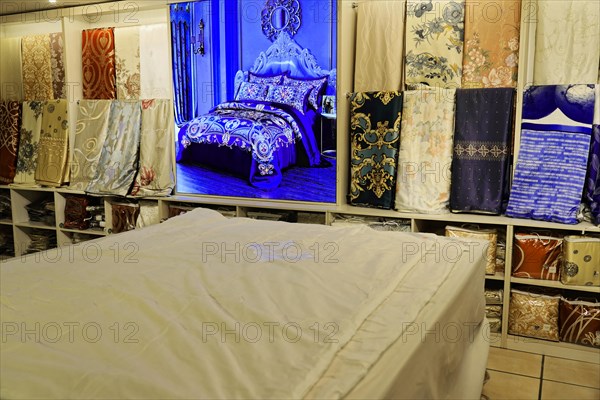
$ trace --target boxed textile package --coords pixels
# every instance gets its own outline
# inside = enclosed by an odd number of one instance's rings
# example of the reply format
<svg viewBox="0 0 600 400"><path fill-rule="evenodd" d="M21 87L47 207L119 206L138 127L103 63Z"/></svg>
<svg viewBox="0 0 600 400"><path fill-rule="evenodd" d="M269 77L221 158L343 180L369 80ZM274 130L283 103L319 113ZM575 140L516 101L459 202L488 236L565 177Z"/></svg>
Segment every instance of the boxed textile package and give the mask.
<svg viewBox="0 0 600 400"><path fill-rule="evenodd" d="M503 289L487 289L486 287L485 292L486 305L490 305L503 304Z"/></svg>
<svg viewBox="0 0 600 400"><path fill-rule="evenodd" d="M89 203L89 198L85 196L71 195L67 195L65 199L64 216L64 222L61 226L67 229L72 229L83 230L88 229L91 218L87 210Z"/></svg>
<svg viewBox="0 0 600 400"><path fill-rule="evenodd" d="M560 325L560 340L566 342L574 343L582 345L600 348L600 302L573 301L562 298L560 302L560 309L559 313Z"/></svg>
<svg viewBox="0 0 600 400"><path fill-rule="evenodd" d="M135 229L140 210L139 204L135 203L117 202L111 202L112 214L112 224L111 233L119 233Z"/></svg>
<svg viewBox="0 0 600 400"><path fill-rule="evenodd" d="M331 224L333 226L357 224L362 224L378 231L392 231L411 232L411 228L410 221L408 221L397 219L388 219L380 217L336 214Z"/></svg>
<svg viewBox="0 0 600 400"><path fill-rule="evenodd" d="M542 236L538 234L516 233L514 239L513 262L513 268L512 275L516 277L523 278L541 279L550 280L558 280L559 278L563 238L548 236Z"/></svg>
<svg viewBox="0 0 600 400"><path fill-rule="evenodd" d="M498 234L496 229L471 229L460 227L450 226L446 226L445 231L445 236L451 237L479 239L488 241L489 243L484 250L486 253L486 266L485 273L491 275L495 274L496 267L497 245L497 240Z"/></svg>
<svg viewBox="0 0 600 400"><path fill-rule="evenodd" d="M572 236L565 236L563 246L563 261L561 265L561 282L566 285L600 286L600 238L594 237L570 235Z"/></svg>
<svg viewBox="0 0 600 400"><path fill-rule="evenodd" d="M488 320L490 327L490 332L493 333L499 333L501 332L502 322L501 318L488 318Z"/></svg>
<svg viewBox="0 0 600 400"><path fill-rule="evenodd" d="M52 197L46 197L26 205L25 207L27 211L30 221L35 222L39 222L49 226L55 225L55 205L54 201Z"/></svg>
<svg viewBox="0 0 600 400"><path fill-rule="evenodd" d="M531 293L513 289L511 295L509 310L509 314L508 329L510 334L530 337L555 341L559 341L559 336L558 317L560 296L553 296Z"/></svg>

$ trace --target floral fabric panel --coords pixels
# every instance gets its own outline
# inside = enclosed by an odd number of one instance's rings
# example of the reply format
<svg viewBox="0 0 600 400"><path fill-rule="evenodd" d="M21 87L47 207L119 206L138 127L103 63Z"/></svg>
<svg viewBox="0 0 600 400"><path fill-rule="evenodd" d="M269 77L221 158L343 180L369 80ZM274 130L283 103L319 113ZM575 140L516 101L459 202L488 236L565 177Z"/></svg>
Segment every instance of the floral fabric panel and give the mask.
<svg viewBox="0 0 600 400"><path fill-rule="evenodd" d="M574 343L591 347L600 348L600 303L596 303L581 301L572 301L561 299L560 306L560 340L566 342Z"/></svg>
<svg viewBox="0 0 600 400"><path fill-rule="evenodd" d="M252 158L258 163L258 169L261 176L271 175L275 173L274 156L276 150L294 144L302 139L302 133L295 119L289 114L277 107L264 104L259 104L230 102L221 104L214 108L211 113L192 120L188 125L187 130L180 139L182 147L186 148L192 143L209 143L239 148L252 153Z"/></svg>
<svg viewBox="0 0 600 400"><path fill-rule="evenodd" d="M0 178L0 184L7 184L12 183L16 173L17 155L19 140L19 127L21 123L21 103L14 101L2 101L0 104Z"/></svg>
<svg viewBox="0 0 600 400"><path fill-rule="evenodd" d="M173 84L172 79L172 63L168 56L170 53L170 36L168 30L167 24L140 25L140 76L141 80L140 99L171 98Z"/></svg>
<svg viewBox="0 0 600 400"><path fill-rule="evenodd" d="M91 29L82 31L82 60L83 82L83 95L84 99L116 99L116 93L115 50L114 33L114 28L108 28L104 29Z"/></svg>
<svg viewBox="0 0 600 400"><path fill-rule="evenodd" d="M404 64L403 60L404 46L404 35L406 0L387 0L383 1L363 1L357 9L356 47L354 81L354 90L358 92L365 92L382 90L391 91L404 89Z"/></svg>
<svg viewBox="0 0 600 400"><path fill-rule="evenodd" d="M125 196L129 193L134 181L138 166L138 151L141 133L141 105L139 101L129 100L115 100L111 102L108 126L108 134L102 148L95 176L88 185L86 191L91 193L120 195Z"/></svg>
<svg viewBox="0 0 600 400"><path fill-rule="evenodd" d="M308 79L304 80L300 79L296 79L285 76L283 80L283 85L291 86L300 88L305 91L310 88L310 91L308 99L309 104L316 110L319 110L320 106L320 96L327 81L327 77L320 78L314 79Z"/></svg>
<svg viewBox="0 0 600 400"><path fill-rule="evenodd" d="M23 88L24 100L29 101L36 101L49 100L54 98L52 65L52 60L50 46L50 36L46 34L44 35L23 36L22 41L22 60Z"/></svg>
<svg viewBox="0 0 600 400"><path fill-rule="evenodd" d="M595 85L552 85L548 86L532 86L525 89L523 101L523 114L521 142L506 215L511 217L525 218L571 224L579 222L577 215L582 198L589 153L595 96Z"/></svg>
<svg viewBox="0 0 600 400"><path fill-rule="evenodd" d="M547 0L537 0L535 11L531 16L536 24L534 71L533 81L535 85L558 85L578 83L598 83L598 78L600 54L600 8L596 0L557 1Z"/></svg>
<svg viewBox="0 0 600 400"><path fill-rule="evenodd" d="M397 160L400 141L400 129L402 117L403 98L402 93L394 90L384 92L368 92L352 93L350 100L350 132L351 136L350 173L350 190L348 198L350 204L378 208L389 209L393 208L396 183L397 165Z"/></svg>
<svg viewBox="0 0 600 400"><path fill-rule="evenodd" d="M515 290L511 290L511 295L509 311L509 333L511 334L555 341L559 340L558 316L560 296L549 296L530 293Z"/></svg>
<svg viewBox="0 0 600 400"><path fill-rule="evenodd" d="M239 90L236 97L236 100L248 100L265 101L266 97L269 87L268 85L256 83L246 82L242 82Z"/></svg>
<svg viewBox="0 0 600 400"><path fill-rule="evenodd" d="M521 0L500 0L492 3L475 0L466 0L465 31L465 41L463 65L462 87L467 88L516 87L517 82L518 60L519 53Z"/></svg>
<svg viewBox="0 0 600 400"><path fill-rule="evenodd" d="M266 100L270 102L285 104L295 108L303 113L306 111L306 107L308 95L312 91L312 87L306 87L282 86L276 85L278 86L269 86Z"/></svg>
<svg viewBox="0 0 600 400"><path fill-rule="evenodd" d="M131 192L132 196L166 196L170 195L175 185L174 175L172 165L172 143L174 135L174 123L171 99L154 100L142 101L141 122L141 136L139 166L134 186Z"/></svg>
<svg viewBox="0 0 600 400"><path fill-rule="evenodd" d="M22 121L17 161L16 174L14 180L15 184L30 186L37 186L35 180L35 173L37 166L37 161L40 137L42 126L42 113L44 106L44 102L24 102L22 105Z"/></svg>
<svg viewBox="0 0 600 400"><path fill-rule="evenodd" d="M48 186L61 186L63 183L68 182L70 171L68 167L69 139L68 110L68 101L60 99L46 102L42 112L42 128L40 134L40 139L37 164L35 174L36 183Z"/></svg>
<svg viewBox="0 0 600 400"><path fill-rule="evenodd" d="M0 39L0 47L2 50L2 57L0 57L0 99L7 101L21 101L23 98L23 82L21 37L15 38L4 38Z"/></svg>
<svg viewBox="0 0 600 400"><path fill-rule="evenodd" d="M79 100L77 123L74 138L73 159L71 165L71 171L70 188L77 190L85 190L90 182L97 174L101 152L108 133L109 119L112 100Z"/></svg>
<svg viewBox="0 0 600 400"><path fill-rule="evenodd" d="M65 99L67 95L65 88L65 78L64 55L64 45L63 34L59 32L60 33L52 33L49 35L50 41L51 64L52 72L53 99Z"/></svg>
<svg viewBox="0 0 600 400"><path fill-rule="evenodd" d="M132 27L118 27L114 29L115 45L115 63L117 94L117 98L123 100L140 98L141 85L140 76L140 29L137 25Z"/></svg>
<svg viewBox="0 0 600 400"><path fill-rule="evenodd" d="M513 88L491 88L487 89L458 89L456 93L456 112L450 200L450 210L499 214L504 211L505 203L508 199L509 161L511 144L514 92Z"/></svg>
<svg viewBox="0 0 600 400"><path fill-rule="evenodd" d="M438 89L413 90L404 92L404 101L396 195L396 209L406 212L435 213L442 213L447 211L450 198L451 170L453 147L455 105L456 89Z"/></svg>
<svg viewBox="0 0 600 400"><path fill-rule="evenodd" d="M406 21L405 66L406 84L410 88L420 84L437 87L452 88L461 87L463 56L464 26L464 1L446 1L427 1L407 0Z"/></svg>

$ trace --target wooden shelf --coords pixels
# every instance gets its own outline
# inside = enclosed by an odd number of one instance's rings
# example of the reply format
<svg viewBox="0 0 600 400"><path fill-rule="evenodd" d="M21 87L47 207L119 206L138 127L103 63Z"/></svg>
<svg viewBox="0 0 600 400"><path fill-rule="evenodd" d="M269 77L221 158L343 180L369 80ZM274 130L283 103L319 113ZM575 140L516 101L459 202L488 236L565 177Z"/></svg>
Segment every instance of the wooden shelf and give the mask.
<svg viewBox="0 0 600 400"><path fill-rule="evenodd" d="M59 228L61 232L71 233L75 233L93 236L106 236L109 234L103 230L99 229L78 230L76 229Z"/></svg>
<svg viewBox="0 0 600 400"><path fill-rule="evenodd" d="M48 225L40 222L30 221L26 222L17 222L13 224L15 226L21 228L30 228L37 229L52 230L56 231L56 227L52 225Z"/></svg>
<svg viewBox="0 0 600 400"><path fill-rule="evenodd" d="M504 281L505 277L505 276L504 272L497 272L493 275L485 275L485 278L489 280L493 280Z"/></svg>
<svg viewBox="0 0 600 400"><path fill-rule="evenodd" d="M568 290L590 292L600 294L600 287L594 286L584 286L566 285L559 281L544 280L523 278L510 277L510 282L515 283L536 286L555 288L559 289Z"/></svg>

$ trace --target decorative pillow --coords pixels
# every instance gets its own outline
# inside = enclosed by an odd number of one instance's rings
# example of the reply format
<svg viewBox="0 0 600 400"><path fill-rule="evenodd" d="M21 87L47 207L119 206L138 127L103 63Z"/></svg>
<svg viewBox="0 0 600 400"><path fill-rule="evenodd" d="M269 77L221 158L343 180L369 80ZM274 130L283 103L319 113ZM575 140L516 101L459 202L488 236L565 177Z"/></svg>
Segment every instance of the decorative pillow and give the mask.
<svg viewBox="0 0 600 400"><path fill-rule="evenodd" d="M304 113L306 110L307 99L311 89L307 88L298 87L282 85L278 85L276 86L269 86L267 97L267 101L285 104L293 107Z"/></svg>
<svg viewBox="0 0 600 400"><path fill-rule="evenodd" d="M236 98L237 101L244 100L251 100L264 101L268 90L268 85L254 83L248 82L242 82Z"/></svg>
<svg viewBox="0 0 600 400"><path fill-rule="evenodd" d="M307 88L311 89L309 96L309 102L312 107L316 110L318 110L320 105L319 97L320 97L327 81L327 77L318 78L314 79L306 79L292 78L284 75L283 81L283 85L293 86Z"/></svg>
<svg viewBox="0 0 600 400"><path fill-rule="evenodd" d="M509 333L516 335L525 336L556 341L559 341L559 336L558 317L560 296L550 296L530 293L512 289L509 310Z"/></svg>
<svg viewBox="0 0 600 400"><path fill-rule="evenodd" d="M280 74L271 76L261 75L257 75L251 72L248 72L248 82L261 84L266 85L278 85L282 84L285 74Z"/></svg>

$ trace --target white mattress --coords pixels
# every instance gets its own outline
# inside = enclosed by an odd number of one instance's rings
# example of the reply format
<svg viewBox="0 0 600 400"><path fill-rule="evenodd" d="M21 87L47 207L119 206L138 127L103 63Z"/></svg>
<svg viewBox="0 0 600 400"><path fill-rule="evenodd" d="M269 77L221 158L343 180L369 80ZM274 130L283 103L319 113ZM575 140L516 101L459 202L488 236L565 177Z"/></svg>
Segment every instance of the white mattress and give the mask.
<svg viewBox="0 0 600 400"><path fill-rule="evenodd" d="M480 364L472 381L480 390L488 347L476 341L423 341L402 331L420 324L454 322L476 325L483 320L483 254L455 240L375 231L365 227L342 228L225 218L213 210L199 209L157 225L83 244L3 264L0 270L0 321L3 327L0 348L0 398L272 398L333 397L444 397L453 393L465 394L467 384L457 384L458 392L450 392L450 377L460 377L467 367ZM442 366L434 368L429 364L442 362Z"/></svg>

